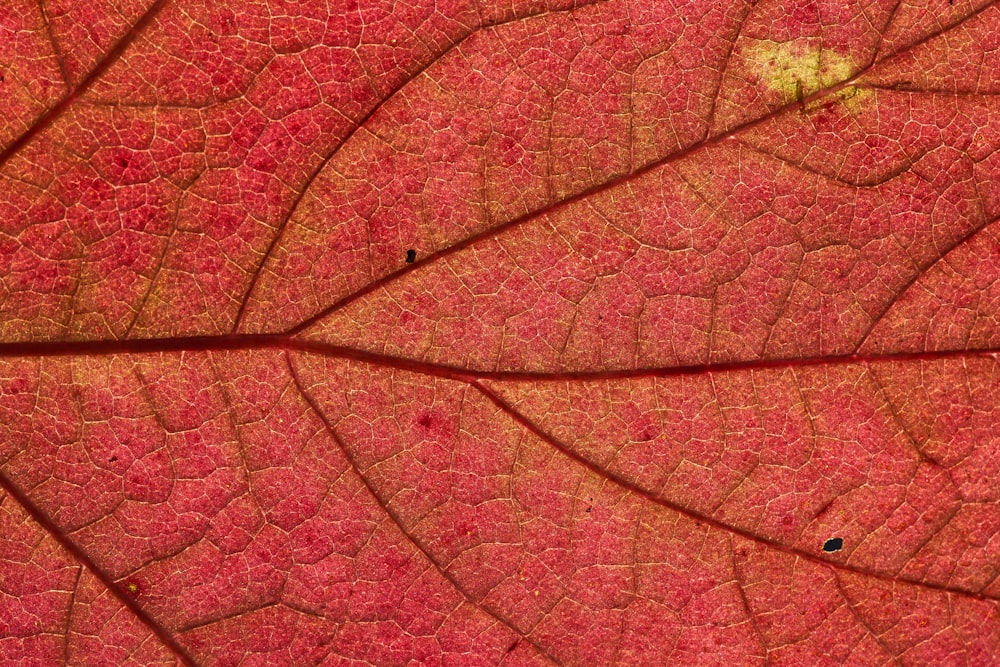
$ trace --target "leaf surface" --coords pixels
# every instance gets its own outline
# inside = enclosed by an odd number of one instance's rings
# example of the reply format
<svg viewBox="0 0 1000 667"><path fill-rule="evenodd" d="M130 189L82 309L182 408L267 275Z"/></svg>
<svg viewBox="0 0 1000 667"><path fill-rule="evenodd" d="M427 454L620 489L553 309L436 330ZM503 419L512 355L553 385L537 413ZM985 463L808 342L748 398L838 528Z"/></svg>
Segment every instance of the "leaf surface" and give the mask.
<svg viewBox="0 0 1000 667"><path fill-rule="evenodd" d="M396 665L843 664L988 665L1000 657L1000 438L1000 112L1000 9L990 1L913 0L674 3L554 0L410 2L59 2L5 4L0 26L0 339L0 655L15 664Z"/></svg>

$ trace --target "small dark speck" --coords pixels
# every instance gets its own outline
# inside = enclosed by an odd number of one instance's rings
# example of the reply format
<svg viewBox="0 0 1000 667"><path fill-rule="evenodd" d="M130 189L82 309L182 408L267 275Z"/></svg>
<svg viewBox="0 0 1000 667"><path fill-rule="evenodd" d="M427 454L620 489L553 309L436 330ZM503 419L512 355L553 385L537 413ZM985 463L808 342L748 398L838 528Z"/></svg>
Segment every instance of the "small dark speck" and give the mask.
<svg viewBox="0 0 1000 667"><path fill-rule="evenodd" d="M826 541L823 546L823 552L835 552L841 550L843 547L843 538L831 538Z"/></svg>
<svg viewBox="0 0 1000 667"><path fill-rule="evenodd" d="M514 641L509 647L508 646L507 653L511 653L517 646L520 640L516 640L518 641Z"/></svg>
<svg viewBox="0 0 1000 667"><path fill-rule="evenodd" d="M589 507L584 510L588 513L589 513L593 510L591 509L593 508Z"/></svg>
<svg viewBox="0 0 1000 667"><path fill-rule="evenodd" d="M406 253L406 263L414 263L416 258L416 251L413 249L408 249Z"/></svg>
<svg viewBox="0 0 1000 667"><path fill-rule="evenodd" d="M110 462L114 463L115 462L119 459L118 458L117 456L113 456L110 458Z"/></svg>

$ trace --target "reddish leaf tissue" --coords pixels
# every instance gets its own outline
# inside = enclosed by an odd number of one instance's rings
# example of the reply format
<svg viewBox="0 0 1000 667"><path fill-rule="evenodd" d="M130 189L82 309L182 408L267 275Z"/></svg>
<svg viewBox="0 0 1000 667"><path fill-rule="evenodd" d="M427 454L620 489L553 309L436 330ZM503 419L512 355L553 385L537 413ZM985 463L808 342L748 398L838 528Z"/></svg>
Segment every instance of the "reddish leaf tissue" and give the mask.
<svg viewBox="0 0 1000 667"><path fill-rule="evenodd" d="M7 0L0 9L0 541L0 663L22 665L991 665L1000 660L1000 5L986 0L345 0L41 0Z"/></svg>

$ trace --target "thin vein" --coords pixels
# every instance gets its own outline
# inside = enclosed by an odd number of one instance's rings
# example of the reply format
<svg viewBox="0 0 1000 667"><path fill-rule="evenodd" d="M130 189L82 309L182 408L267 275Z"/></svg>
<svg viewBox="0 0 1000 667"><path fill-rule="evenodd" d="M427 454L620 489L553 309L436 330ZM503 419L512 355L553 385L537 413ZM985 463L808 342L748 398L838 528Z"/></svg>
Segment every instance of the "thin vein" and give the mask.
<svg viewBox="0 0 1000 667"><path fill-rule="evenodd" d="M739 569L733 535L729 533L728 538L732 560L733 574L741 602L746 612L748 621L759 642L760 646L763 651L762 657L767 665L769 661L770 650L764 634L759 626L746 594L745 585Z"/></svg>
<svg viewBox="0 0 1000 667"><path fill-rule="evenodd" d="M427 72L431 68L478 34L486 30L548 14L568 13L585 6L601 4L613 0L596 0L567 10L544 11L525 14L503 21L482 24L472 29L466 35L432 58L410 75L406 76L356 123L355 127L339 141L311 172L299 189L299 193L287 212L279 222L268 246L261 258L256 270L252 273L250 282L240 302L232 331L238 331L245 315L246 308L263 271L265 265L278 245L295 213L308 193L312 185L328 164L332 161L357 133L365 129L367 124L383 107L397 96L401 91Z"/></svg>
<svg viewBox="0 0 1000 667"><path fill-rule="evenodd" d="M706 132L710 131L713 124L719 98L722 92L729 66L735 46L741 35L747 19L755 7L752 3L745 3L743 16L741 16L732 39L729 41L727 51L722 61L722 67L719 73L718 84L711 98L710 108L706 117Z"/></svg>
<svg viewBox="0 0 1000 667"><path fill-rule="evenodd" d="M905 284L895 291L892 297L872 320L855 347L855 352L861 351L875 329L884 319L892 309L909 291L917 282L955 250L961 247L995 223L1000 222L1000 217L995 217L971 228L967 233L960 237L940 252L936 258L924 267L918 268Z"/></svg>
<svg viewBox="0 0 1000 667"><path fill-rule="evenodd" d="M130 29L107 52L98 64L82 79L80 83L0 153L0 168L64 113L72 103L92 86L121 56L143 30L149 26L170 0L156 0Z"/></svg>
<svg viewBox="0 0 1000 667"><path fill-rule="evenodd" d="M64 85L68 91L70 87L70 80L66 69L63 55L58 48L55 37L52 30L48 15L45 9L45 4L43 0L38 0L38 8L44 27L48 41L52 50L53 55L57 62Z"/></svg>
<svg viewBox="0 0 1000 667"><path fill-rule="evenodd" d="M849 180L840 176L835 176L804 164L795 162L780 155L772 149L756 146L739 139L738 143L747 151L772 159L800 172L821 178L825 181L836 186L860 189L869 189L881 186L912 171L920 161L930 153L932 149L924 149L918 155L901 160L902 164L868 179Z"/></svg>
<svg viewBox="0 0 1000 667"><path fill-rule="evenodd" d="M70 646L69 638L73 627L73 618L77 603L77 599L83 568L83 566L78 563L76 567L76 571L66 620L66 624L62 644L62 653L65 664L69 664Z"/></svg>
<svg viewBox="0 0 1000 667"><path fill-rule="evenodd" d="M866 83L855 87L862 90L871 90L904 93L914 95L943 96L950 99L959 98L982 98L989 99L1000 97L1000 91L987 91L960 89L930 88L911 88L912 82L904 81L896 83Z"/></svg>
<svg viewBox="0 0 1000 667"><path fill-rule="evenodd" d="M237 618L274 607L285 606L282 602L272 601L247 610L238 610L208 619L196 622L183 626L178 629L178 633L186 633Z"/></svg>
<svg viewBox="0 0 1000 667"><path fill-rule="evenodd" d="M103 570L95 563L91 557L64 533L47 514L43 511L7 477L6 473L0 472L0 487L12 497L32 518L40 526L70 554L93 574L118 601L122 604L162 642L183 664L193 667L197 664L190 654L181 646L167 630L156 621Z"/></svg>
<svg viewBox="0 0 1000 667"><path fill-rule="evenodd" d="M903 664L898 656L893 653L885 642L881 635L877 634L861 616L848 596L845 591L838 572L833 568L831 568L835 585L839 593L855 620L876 642L882 649L886 655L891 656L894 664L899 665Z"/></svg>
<svg viewBox="0 0 1000 667"><path fill-rule="evenodd" d="M886 20L880 30L877 31L877 39L876 44L872 52L872 60L876 59L884 44L885 35L893 25L900 8L903 4L903 0L896 0Z"/></svg>
<svg viewBox="0 0 1000 667"><path fill-rule="evenodd" d="M696 521L706 524L729 535L736 535L779 552L827 567L894 584L904 583L920 588L947 593L972 599L997 601L996 597L955 587L894 577L886 574L868 571L843 563L832 562L807 551L786 545L725 522L657 496L617 474L598 466L585 457L574 451L539 427L502 398L479 382L470 380L469 384L478 390L517 423L561 453L599 477L611 481L639 497Z"/></svg>
<svg viewBox="0 0 1000 667"><path fill-rule="evenodd" d="M637 179L664 166L681 160L699 151L718 144L765 124L791 111L796 112L822 98L835 94L845 88L857 85L857 80L885 62L906 53L922 44L925 40L920 40L898 51L876 59L869 65L856 73L854 77L795 100L768 113L716 135L707 138L651 162L639 169L608 180L474 235L370 282L364 287L344 296L301 322L285 331L289 335L299 334L333 313L342 309L361 298L427 265L459 252L475 244L495 237L539 217L565 208L575 203ZM949 30L963 24L964 20L950 27ZM996 4L999 0L995 0L986 7ZM977 12L969 16L966 20L976 16Z"/></svg>
<svg viewBox="0 0 1000 667"><path fill-rule="evenodd" d="M381 501L380 497L358 464L354 456L345 445L311 394L305 390L294 364L286 351L286 361L295 387L314 413L321 421L329 435L335 441L351 467L372 497L379 505L401 533L453 587L468 603L506 628L536 650L538 654L554 664L560 664L547 651L505 619L478 602L471 596L452 574L442 567L420 542L406 530L397 514Z"/></svg>
<svg viewBox="0 0 1000 667"><path fill-rule="evenodd" d="M993 0L963 17L961 17L952 24L944 26L942 30L934 32L929 32L916 40L905 45L897 51L889 53L873 62L874 63L887 61L909 52L922 45L942 35L946 34L953 29L957 27L965 24L977 17L981 14L997 5L1000 0Z"/></svg>

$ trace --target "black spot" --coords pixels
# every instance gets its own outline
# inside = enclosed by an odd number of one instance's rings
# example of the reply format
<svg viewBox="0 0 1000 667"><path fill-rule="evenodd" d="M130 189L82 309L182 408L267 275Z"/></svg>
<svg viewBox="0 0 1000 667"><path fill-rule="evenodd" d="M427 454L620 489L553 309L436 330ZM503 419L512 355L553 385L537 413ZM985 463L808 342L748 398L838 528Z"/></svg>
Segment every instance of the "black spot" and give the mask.
<svg viewBox="0 0 1000 667"><path fill-rule="evenodd" d="M408 249L406 253L406 263L414 263L416 258L416 251L413 249Z"/></svg>
<svg viewBox="0 0 1000 667"><path fill-rule="evenodd" d="M835 552L841 550L843 547L843 538L831 538L826 541L823 546L823 552Z"/></svg>
<svg viewBox="0 0 1000 667"><path fill-rule="evenodd" d="M118 459L118 457L117 456L113 456L110 458L110 462L113 463L117 461Z"/></svg>
<svg viewBox="0 0 1000 667"><path fill-rule="evenodd" d="M520 640L516 640L508 647L507 652L508 653L512 652L517 646Z"/></svg>

